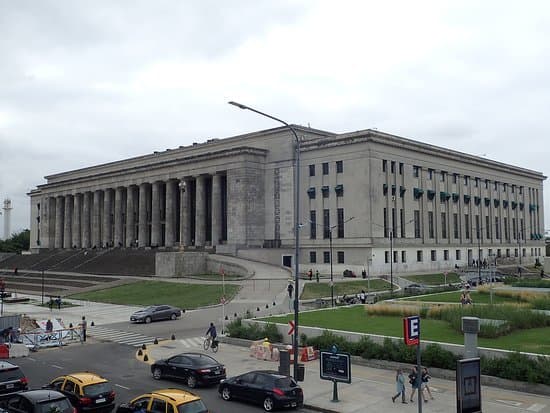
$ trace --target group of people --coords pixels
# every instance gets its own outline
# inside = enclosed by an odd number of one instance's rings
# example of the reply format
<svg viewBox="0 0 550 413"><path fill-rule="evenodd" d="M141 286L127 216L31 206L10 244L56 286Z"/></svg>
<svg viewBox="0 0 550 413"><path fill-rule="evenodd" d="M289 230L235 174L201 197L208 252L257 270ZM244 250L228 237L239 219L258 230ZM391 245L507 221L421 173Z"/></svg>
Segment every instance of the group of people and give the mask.
<svg viewBox="0 0 550 413"><path fill-rule="evenodd" d="M462 292L460 298L460 303L463 305L468 305L473 304L473 300L471 298L469 288L469 284Z"/></svg>
<svg viewBox="0 0 550 413"><path fill-rule="evenodd" d="M313 275L313 270L310 268L307 273L307 274L309 281L312 281ZM319 282L319 275L320 275L318 270L315 272L316 282Z"/></svg>
<svg viewBox="0 0 550 413"><path fill-rule="evenodd" d="M412 388L409 400L410 402L414 402L414 396L417 390L418 392L418 397L423 397L424 402L427 403L428 399L425 395L429 395L430 399L434 400L430 389L428 383L431 378L426 367L423 368L420 377L419 377L416 365L408 376L409 382ZM402 403L407 404L406 389L406 378L403 369L399 368L396 373L396 389L397 393L391 398L394 403L401 395Z"/></svg>

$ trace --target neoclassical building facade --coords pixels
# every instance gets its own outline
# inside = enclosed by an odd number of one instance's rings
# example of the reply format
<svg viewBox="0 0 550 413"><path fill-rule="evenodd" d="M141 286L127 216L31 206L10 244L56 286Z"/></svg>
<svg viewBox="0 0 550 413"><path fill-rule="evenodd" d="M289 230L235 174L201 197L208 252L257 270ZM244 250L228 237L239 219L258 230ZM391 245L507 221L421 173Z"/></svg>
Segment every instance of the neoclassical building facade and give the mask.
<svg viewBox="0 0 550 413"><path fill-rule="evenodd" d="M327 273L331 260L335 271L349 269L377 274L400 272L442 270L477 260L490 260L498 257L513 261L533 262L544 258L543 173L498 162L372 130L338 134L294 125L300 140L300 265L304 272L311 267ZM31 249L110 248L158 248L162 250L202 250L238 256L292 267L294 239L295 145L293 135L283 127L176 148L138 157L46 176L46 182L30 192L31 210Z"/></svg>

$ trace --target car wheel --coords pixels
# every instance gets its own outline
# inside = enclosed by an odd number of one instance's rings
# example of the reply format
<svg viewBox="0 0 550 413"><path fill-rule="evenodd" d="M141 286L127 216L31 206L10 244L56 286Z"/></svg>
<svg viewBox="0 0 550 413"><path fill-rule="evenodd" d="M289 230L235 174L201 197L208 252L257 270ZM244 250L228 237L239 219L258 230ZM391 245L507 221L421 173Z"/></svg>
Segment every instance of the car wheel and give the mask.
<svg viewBox="0 0 550 413"><path fill-rule="evenodd" d="M152 319L150 316L147 316L144 321L145 321L146 325L147 324L151 323Z"/></svg>
<svg viewBox="0 0 550 413"><path fill-rule="evenodd" d="M195 388L197 385L197 380L195 376L191 375L189 375L187 379L187 386L190 388Z"/></svg>
<svg viewBox="0 0 550 413"><path fill-rule="evenodd" d="M177 315L174 313L172 313L170 317L171 320L175 320L177 319Z"/></svg>
<svg viewBox="0 0 550 413"><path fill-rule="evenodd" d="M158 367L153 370L153 378L157 380L160 380L162 377L162 370Z"/></svg>
<svg viewBox="0 0 550 413"><path fill-rule="evenodd" d="M273 411L274 407L274 402L272 398L268 396L264 399L263 406L265 411L269 412Z"/></svg>
<svg viewBox="0 0 550 413"><path fill-rule="evenodd" d="M222 389L221 395L222 399L226 401L230 401L232 396L231 397L231 393L229 387L225 386Z"/></svg>

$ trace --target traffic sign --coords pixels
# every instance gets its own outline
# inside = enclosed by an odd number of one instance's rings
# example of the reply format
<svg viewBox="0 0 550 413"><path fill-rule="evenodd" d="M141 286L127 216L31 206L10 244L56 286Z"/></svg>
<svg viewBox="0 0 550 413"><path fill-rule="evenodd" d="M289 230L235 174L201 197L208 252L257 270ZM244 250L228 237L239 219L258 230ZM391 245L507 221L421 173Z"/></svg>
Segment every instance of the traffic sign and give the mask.
<svg viewBox="0 0 550 413"><path fill-rule="evenodd" d="M292 320L288 322L290 327L288 333L288 335L292 335L294 333L295 329L295 325L294 320L293 322Z"/></svg>
<svg viewBox="0 0 550 413"><path fill-rule="evenodd" d="M418 345L420 341L420 316L411 316L409 317L403 318L404 338L405 343L407 346Z"/></svg>

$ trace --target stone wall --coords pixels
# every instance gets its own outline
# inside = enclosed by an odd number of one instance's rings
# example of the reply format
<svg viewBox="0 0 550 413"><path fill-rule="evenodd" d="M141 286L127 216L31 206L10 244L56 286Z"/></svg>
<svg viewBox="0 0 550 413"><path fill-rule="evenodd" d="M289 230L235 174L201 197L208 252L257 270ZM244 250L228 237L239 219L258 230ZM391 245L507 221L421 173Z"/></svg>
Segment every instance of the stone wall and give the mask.
<svg viewBox="0 0 550 413"><path fill-rule="evenodd" d="M157 252L155 255L155 274L159 277L174 277L191 275L212 274L217 274L222 267L226 275L236 275L248 277L253 275L246 267L229 259L215 255L211 255L205 252Z"/></svg>

